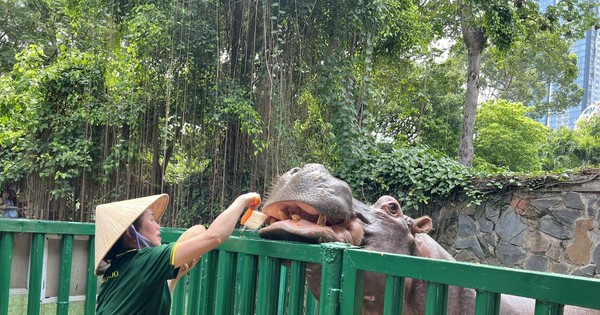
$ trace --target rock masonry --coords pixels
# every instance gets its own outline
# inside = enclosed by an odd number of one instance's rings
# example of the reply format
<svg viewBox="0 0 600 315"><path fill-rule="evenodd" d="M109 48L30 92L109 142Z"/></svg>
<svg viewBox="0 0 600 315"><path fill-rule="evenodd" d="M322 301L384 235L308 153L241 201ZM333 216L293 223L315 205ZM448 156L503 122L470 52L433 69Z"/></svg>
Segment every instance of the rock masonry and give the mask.
<svg viewBox="0 0 600 315"><path fill-rule="evenodd" d="M531 270L600 278L600 179L596 179L580 184L557 185L549 189L532 191L518 190L497 194L495 201L477 206L467 207L467 201L449 202L433 214L435 229L432 236L458 260Z"/></svg>

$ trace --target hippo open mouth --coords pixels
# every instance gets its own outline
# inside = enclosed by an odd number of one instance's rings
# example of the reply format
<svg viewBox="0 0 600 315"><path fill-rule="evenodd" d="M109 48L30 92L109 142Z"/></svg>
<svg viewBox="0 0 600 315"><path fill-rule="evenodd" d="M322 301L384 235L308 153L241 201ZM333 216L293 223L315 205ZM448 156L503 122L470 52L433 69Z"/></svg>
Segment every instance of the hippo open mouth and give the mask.
<svg viewBox="0 0 600 315"><path fill-rule="evenodd" d="M286 202L273 203L264 207L262 211L269 216L268 223L269 225L259 230L260 236L264 238L297 241L309 243L319 243L341 241L350 241L346 232L348 223L345 219L327 215L320 212L312 206L305 203L288 201Z"/></svg>
<svg viewBox="0 0 600 315"><path fill-rule="evenodd" d="M270 239L296 241L311 243L342 242L358 245L362 241L363 233L362 223L356 216L353 206L354 201L349 186L344 182L330 175L323 165L317 164L307 164L302 168L296 168L289 171L278 179L261 211L269 216L267 221L269 225L259 230L259 235L263 238Z"/></svg>

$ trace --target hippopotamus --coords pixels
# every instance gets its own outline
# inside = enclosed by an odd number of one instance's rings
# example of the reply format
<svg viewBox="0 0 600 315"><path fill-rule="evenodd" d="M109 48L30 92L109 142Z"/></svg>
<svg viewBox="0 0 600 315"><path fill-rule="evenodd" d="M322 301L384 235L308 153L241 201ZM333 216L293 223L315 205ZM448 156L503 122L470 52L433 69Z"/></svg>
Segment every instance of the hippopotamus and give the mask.
<svg viewBox="0 0 600 315"><path fill-rule="evenodd" d="M405 215L398 201L390 196L381 196L371 207L353 198L352 191L347 183L331 175L322 164L307 164L302 167L289 170L276 181L261 209L268 217L268 225L258 230L259 236L266 239L304 242L309 243L342 242L357 246L367 250L409 255L429 258L455 260L443 247L427 234L432 228L432 219L427 216L412 219ZM364 282L363 315L383 314L383 303L385 276L377 273L365 273ZM409 315L425 314L425 304L427 292L427 282L416 279L405 279L404 314ZM474 314L476 293L473 289L449 286L448 293L447 314L455 315ZM502 295L500 313L505 315L516 314L534 314L535 300L518 297ZM321 264L307 264L307 284L318 301L320 294ZM593 310L565 307L565 314L592 314Z"/></svg>

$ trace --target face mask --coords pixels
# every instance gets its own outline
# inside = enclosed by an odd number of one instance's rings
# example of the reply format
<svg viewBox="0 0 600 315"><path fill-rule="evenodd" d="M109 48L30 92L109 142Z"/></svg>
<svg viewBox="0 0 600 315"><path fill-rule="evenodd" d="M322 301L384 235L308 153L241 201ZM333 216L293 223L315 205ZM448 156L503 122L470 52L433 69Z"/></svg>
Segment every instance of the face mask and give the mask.
<svg viewBox="0 0 600 315"><path fill-rule="evenodd" d="M135 238L137 247L138 250L147 247L152 247L153 245L150 240L149 240L141 234L137 232L137 231L133 225L130 225L128 229L131 235Z"/></svg>

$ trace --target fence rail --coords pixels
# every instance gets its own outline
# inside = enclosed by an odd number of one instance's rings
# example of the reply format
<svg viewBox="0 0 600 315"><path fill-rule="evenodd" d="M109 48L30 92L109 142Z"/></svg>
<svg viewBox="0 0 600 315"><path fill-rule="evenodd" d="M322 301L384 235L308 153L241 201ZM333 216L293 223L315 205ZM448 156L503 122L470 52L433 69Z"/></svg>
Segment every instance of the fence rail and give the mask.
<svg viewBox="0 0 600 315"><path fill-rule="evenodd" d="M399 314L403 307L404 280L408 278L427 280L427 314L446 314L448 285L476 289L476 314L498 314L500 293L531 298L537 300L535 314L560 314L563 305L573 305L600 310L600 280L596 279L520 270L498 267L365 251L342 243L332 243L317 245L261 240L251 231L237 231L221 247L204 255L199 265L190 272L184 281L179 281L173 296L172 314L316 314L329 315L361 313L364 276L365 272L374 272L386 275L384 314ZM29 269L27 288L27 314L40 314L41 290L45 266L46 236L60 235L60 267L57 284L56 314L68 314L74 242L75 237L87 237L87 275L85 279L85 291L84 314L94 314L98 281L93 272L94 224L42 221L0 219L0 315L8 314L10 297L11 270L15 234L31 234L31 248L28 259ZM306 273L305 268L308 263L320 263L323 272L320 303L316 301L305 285ZM164 228L162 232L164 243L174 242L184 230Z"/></svg>

